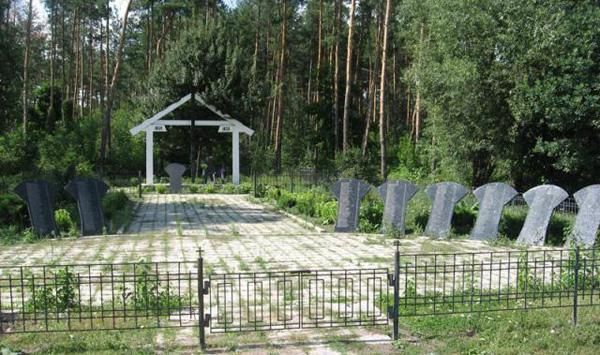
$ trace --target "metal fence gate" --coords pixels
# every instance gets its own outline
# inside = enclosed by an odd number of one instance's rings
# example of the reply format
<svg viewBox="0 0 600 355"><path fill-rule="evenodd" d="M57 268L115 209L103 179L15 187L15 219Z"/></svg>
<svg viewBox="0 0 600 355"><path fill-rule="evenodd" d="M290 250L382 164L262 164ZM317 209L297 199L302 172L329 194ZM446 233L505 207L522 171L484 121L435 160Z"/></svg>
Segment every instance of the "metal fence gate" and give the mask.
<svg viewBox="0 0 600 355"><path fill-rule="evenodd" d="M347 270L314 270L213 274L209 276L210 298L209 309L210 315L210 329L212 333L315 328L344 327L388 324L388 318L386 314L387 297L389 289L388 282L388 269L351 269Z"/></svg>

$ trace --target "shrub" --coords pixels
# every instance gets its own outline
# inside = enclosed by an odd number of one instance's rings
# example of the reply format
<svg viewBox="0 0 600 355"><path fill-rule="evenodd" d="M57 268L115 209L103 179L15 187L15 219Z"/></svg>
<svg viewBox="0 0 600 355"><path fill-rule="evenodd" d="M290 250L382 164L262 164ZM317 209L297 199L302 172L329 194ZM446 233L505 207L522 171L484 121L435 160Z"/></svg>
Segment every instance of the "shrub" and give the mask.
<svg viewBox="0 0 600 355"><path fill-rule="evenodd" d="M359 230L364 233L380 232L382 225L383 211L384 207L382 202L380 200L370 197L368 197L362 202L360 210Z"/></svg>
<svg viewBox="0 0 600 355"><path fill-rule="evenodd" d="M122 191L116 191L107 193L103 199L102 204L105 215L108 220L113 219L117 213L126 209L128 204L130 200L126 193Z"/></svg>
<svg viewBox="0 0 600 355"><path fill-rule="evenodd" d="M222 192L228 194L232 194L237 192L237 190L236 185L235 185L231 183L227 183L222 186Z"/></svg>
<svg viewBox="0 0 600 355"><path fill-rule="evenodd" d="M178 295L170 290L168 286L165 287L153 272L152 265L142 260L136 264L135 279L133 295L129 302L138 310L143 310L153 312L161 312L167 309L175 310L180 308L185 304L183 296ZM123 288L122 294L127 294L127 288Z"/></svg>
<svg viewBox="0 0 600 355"><path fill-rule="evenodd" d="M166 185L155 185L155 191L159 193L160 194L165 194L167 192L167 188Z"/></svg>
<svg viewBox="0 0 600 355"><path fill-rule="evenodd" d="M248 194L252 191L253 187L251 183L247 182L244 182L237 186L236 187L236 193L243 194Z"/></svg>
<svg viewBox="0 0 600 355"><path fill-rule="evenodd" d="M68 235L72 235L77 233L76 225L71 216L68 210L64 209L57 209L54 214L57 227L60 233L64 233Z"/></svg>
<svg viewBox="0 0 600 355"><path fill-rule="evenodd" d="M317 202L315 206L315 215L320 221L323 225L327 225L334 224L336 220L337 214L337 203L334 199L329 201Z"/></svg>
<svg viewBox="0 0 600 355"><path fill-rule="evenodd" d="M193 185L189 185L189 192L192 193L196 193L200 190L199 189L198 185L192 184Z"/></svg>
<svg viewBox="0 0 600 355"><path fill-rule="evenodd" d="M24 307L30 312L58 312L60 313L80 307L79 306L79 284L74 274L66 269L60 269L54 272L50 271L50 276L54 275L52 284L41 283L38 281L35 285L32 283L29 284L30 293L33 294Z"/></svg>
<svg viewBox="0 0 600 355"><path fill-rule="evenodd" d="M15 195L11 193L6 193L4 194L0 194L0 224L5 226L6 225L12 225L16 226L20 228L24 227L25 222L28 217L26 204L19 198Z"/></svg>
<svg viewBox="0 0 600 355"><path fill-rule="evenodd" d="M297 202L295 194L291 193L287 191L281 191L280 197L276 200L276 204L278 208L285 209L291 208L295 206Z"/></svg>

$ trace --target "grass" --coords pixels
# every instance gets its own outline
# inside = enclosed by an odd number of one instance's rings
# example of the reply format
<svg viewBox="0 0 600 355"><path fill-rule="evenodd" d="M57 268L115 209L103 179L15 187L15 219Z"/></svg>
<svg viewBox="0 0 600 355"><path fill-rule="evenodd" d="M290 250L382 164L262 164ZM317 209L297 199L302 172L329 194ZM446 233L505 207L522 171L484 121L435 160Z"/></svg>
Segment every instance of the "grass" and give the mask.
<svg viewBox="0 0 600 355"><path fill-rule="evenodd" d="M153 329L141 329L130 331L105 331L81 332L37 333L5 335L0 339L0 349L9 349L14 352L31 353L56 354L105 354L124 353L147 354L154 354L156 350L155 341L157 330Z"/></svg>
<svg viewBox="0 0 600 355"><path fill-rule="evenodd" d="M456 354L589 354L597 353L600 342L600 313L597 308L581 308L581 320L578 326L571 325L571 313L569 309L552 309L528 311L511 311L465 315L413 317L400 318L402 338L395 343L395 348L407 354L441 353Z"/></svg>

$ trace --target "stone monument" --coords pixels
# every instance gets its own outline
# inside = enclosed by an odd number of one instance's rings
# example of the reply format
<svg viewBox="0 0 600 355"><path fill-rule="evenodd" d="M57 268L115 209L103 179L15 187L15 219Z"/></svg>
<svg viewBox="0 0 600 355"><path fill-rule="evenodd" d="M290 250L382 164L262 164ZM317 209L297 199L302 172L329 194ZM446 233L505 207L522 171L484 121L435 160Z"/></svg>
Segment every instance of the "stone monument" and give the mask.
<svg viewBox="0 0 600 355"><path fill-rule="evenodd" d="M568 197L568 193L558 186L552 185L540 185L529 190L522 195L529 206L529 210L523 226L517 239L517 242L530 245L543 245L545 241L547 229L554 209L557 206Z"/></svg>
<svg viewBox="0 0 600 355"><path fill-rule="evenodd" d="M102 234L104 226L104 216L102 208L102 199L108 190L108 186L103 181L92 178L76 178L65 186L65 190L77 201L78 209L80 218L81 230L82 235L98 235Z"/></svg>
<svg viewBox="0 0 600 355"><path fill-rule="evenodd" d="M579 209L573 229L572 236L574 241L587 247L592 247L595 242L598 229L600 222L600 184L591 185L581 189L574 194L574 197L578 205Z"/></svg>
<svg viewBox="0 0 600 355"><path fill-rule="evenodd" d="M182 188L182 177L187 168L183 165L178 163L171 163L165 167L165 170L169 176L170 193L180 193Z"/></svg>
<svg viewBox="0 0 600 355"><path fill-rule="evenodd" d="M355 232L358 226L360 206L360 201L367 193L371 187L369 184L355 179L342 179L332 185L331 190L338 202L337 220L335 226L335 232Z"/></svg>
<svg viewBox="0 0 600 355"><path fill-rule="evenodd" d="M504 183L489 183L474 190L474 194L479 202L479 209L476 221L470 235L471 239L482 240L492 240L497 238L499 224L502 214L505 205L513 199L519 193L512 187Z"/></svg>
<svg viewBox="0 0 600 355"><path fill-rule="evenodd" d="M48 182L43 180L30 180L22 182L16 187L14 191L27 205L33 231L40 235L47 235L51 234L58 235L58 231L54 217L54 200L55 192Z"/></svg>
<svg viewBox="0 0 600 355"><path fill-rule="evenodd" d="M451 221L456 203L462 199L468 192L467 188L455 182L443 182L427 186L426 193L429 198L432 202L432 207L425 231L426 235L442 238L449 236L451 225Z"/></svg>
<svg viewBox="0 0 600 355"><path fill-rule="evenodd" d="M403 234L405 233L405 218L408 201L414 196L418 189L417 186L407 181L388 181L378 187L378 191L384 203L383 222L383 227L385 231L388 228L393 228L393 230Z"/></svg>

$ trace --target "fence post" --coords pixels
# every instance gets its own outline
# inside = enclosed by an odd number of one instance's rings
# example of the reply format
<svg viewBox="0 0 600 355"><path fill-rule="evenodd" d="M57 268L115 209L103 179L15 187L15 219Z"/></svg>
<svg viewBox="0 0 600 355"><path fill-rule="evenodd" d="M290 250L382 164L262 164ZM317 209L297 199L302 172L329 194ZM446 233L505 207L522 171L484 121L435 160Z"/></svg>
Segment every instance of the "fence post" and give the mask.
<svg viewBox="0 0 600 355"><path fill-rule="evenodd" d="M393 339L398 341L399 337L399 292L400 294L399 285L400 261L399 240L395 240L395 245L394 270L394 275L393 279L394 285L393 316Z"/></svg>
<svg viewBox="0 0 600 355"><path fill-rule="evenodd" d="M142 174L140 169L138 172L138 198L141 198L142 196Z"/></svg>
<svg viewBox="0 0 600 355"><path fill-rule="evenodd" d="M204 303L204 285L203 272L203 263L202 250L198 248L198 297L199 309L198 313L199 335L199 342L201 350L205 350L206 346L205 337L205 326Z"/></svg>
<svg viewBox="0 0 600 355"><path fill-rule="evenodd" d="M578 283L580 263L580 250L578 245L576 245L575 250L575 254L574 277L574 282L573 305L573 325L576 326L578 318L578 290L579 286Z"/></svg>
<svg viewBox="0 0 600 355"><path fill-rule="evenodd" d="M290 187L291 193L294 193L294 175L293 170L290 174L290 185L291 185Z"/></svg>
<svg viewBox="0 0 600 355"><path fill-rule="evenodd" d="M256 198L258 197L257 186L257 176L256 171L253 171L252 174L253 181L254 197Z"/></svg>

